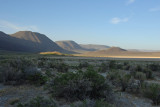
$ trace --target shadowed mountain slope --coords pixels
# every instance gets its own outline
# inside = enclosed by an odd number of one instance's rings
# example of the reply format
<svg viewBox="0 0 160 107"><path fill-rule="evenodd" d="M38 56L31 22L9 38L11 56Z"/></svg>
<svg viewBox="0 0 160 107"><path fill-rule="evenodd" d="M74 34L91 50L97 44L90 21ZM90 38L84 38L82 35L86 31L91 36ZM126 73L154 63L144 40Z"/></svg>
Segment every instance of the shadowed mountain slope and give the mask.
<svg viewBox="0 0 160 107"><path fill-rule="evenodd" d="M14 34L10 35L13 37L23 40L23 44L25 44L34 51L37 52L42 52L53 51L57 51L65 53L73 53L71 52L70 52L66 50L65 50L60 47L54 42L48 38L48 37L43 34L38 33L29 31L22 31L18 32ZM21 43L22 45L22 41L20 41Z"/></svg>
<svg viewBox="0 0 160 107"><path fill-rule="evenodd" d="M46 36L42 34L34 32L28 31L21 31L19 32L18 32L14 34L8 35L2 32L0 32L0 49L3 50L13 51L28 52L39 52L58 51L64 53L75 53L70 51L65 50L60 47L54 42L51 40Z"/></svg>
<svg viewBox="0 0 160 107"><path fill-rule="evenodd" d="M80 53L82 53L90 51L96 51L93 49L87 49L82 47L77 43L73 41L69 40L64 40L66 41L56 41L55 43L61 47L62 48L66 50L72 51Z"/></svg>
<svg viewBox="0 0 160 107"><path fill-rule="evenodd" d="M21 39L18 39L10 36L0 31L0 50L15 51L27 52L31 52L32 51L31 48L28 47L24 44L20 44Z"/></svg>
<svg viewBox="0 0 160 107"><path fill-rule="evenodd" d="M68 50L83 50L83 49L80 45L75 42L70 40L65 40L67 41L56 41L55 43L61 47L62 48Z"/></svg>

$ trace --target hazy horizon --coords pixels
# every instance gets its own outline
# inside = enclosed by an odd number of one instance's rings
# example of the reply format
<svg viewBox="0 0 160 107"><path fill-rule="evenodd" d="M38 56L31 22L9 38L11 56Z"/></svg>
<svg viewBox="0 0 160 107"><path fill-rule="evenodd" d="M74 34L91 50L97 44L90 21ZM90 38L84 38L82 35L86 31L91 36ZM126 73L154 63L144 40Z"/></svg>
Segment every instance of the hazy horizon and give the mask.
<svg viewBox="0 0 160 107"><path fill-rule="evenodd" d="M122 0L120 1L116 0L112 1L100 0L102 1L94 0L63 0L41 1L37 1L29 0L25 1L17 0L12 1L6 0L0 3L1 8L0 13L1 11L0 22L0 30L8 34L14 33L18 31L28 31L38 32L44 34L54 41L65 40L72 40L80 44L96 44L120 47L126 49L137 49L156 50L160 50L160 29L160 1L158 0L150 1L152 0L140 0L142 1L134 0Z"/></svg>

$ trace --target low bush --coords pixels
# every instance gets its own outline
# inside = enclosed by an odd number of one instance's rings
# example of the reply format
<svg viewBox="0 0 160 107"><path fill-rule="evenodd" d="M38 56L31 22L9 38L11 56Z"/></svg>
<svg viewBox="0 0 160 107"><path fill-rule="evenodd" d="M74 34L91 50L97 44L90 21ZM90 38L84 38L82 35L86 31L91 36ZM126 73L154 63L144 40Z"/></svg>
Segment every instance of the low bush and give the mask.
<svg viewBox="0 0 160 107"><path fill-rule="evenodd" d="M36 67L35 62L34 64L33 60L29 59L24 57L25 58L19 58L13 59L8 61L9 66L13 68L17 71L25 71L27 68L32 67Z"/></svg>
<svg viewBox="0 0 160 107"><path fill-rule="evenodd" d="M131 75L130 74L126 74L125 72L117 70L114 70L108 73L110 74L107 75L107 79L111 80L113 85L118 86L120 86L123 92L124 91L125 91L128 86L129 82L131 78Z"/></svg>
<svg viewBox="0 0 160 107"><path fill-rule="evenodd" d="M90 66L88 62L81 62L78 66L79 69L86 68Z"/></svg>
<svg viewBox="0 0 160 107"><path fill-rule="evenodd" d="M150 69L152 71L156 71L160 70L160 65L155 63L147 65L148 69Z"/></svg>
<svg viewBox="0 0 160 107"><path fill-rule="evenodd" d="M141 84L145 79L146 81L146 74L142 72L136 72L135 76L135 80L136 79L140 80Z"/></svg>
<svg viewBox="0 0 160 107"><path fill-rule="evenodd" d="M34 98L31 100L30 101L30 102L24 104L20 103L16 106L18 107L58 107L56 103L56 102L51 99L46 99L43 97L37 96L39 97Z"/></svg>
<svg viewBox="0 0 160 107"><path fill-rule="evenodd" d="M108 73L107 78L107 79L112 80L119 80L121 75L121 71L117 70L112 70Z"/></svg>
<svg viewBox="0 0 160 107"><path fill-rule="evenodd" d="M98 71L101 72L106 72L109 68L108 64L104 63L102 63L99 68Z"/></svg>
<svg viewBox="0 0 160 107"><path fill-rule="evenodd" d="M103 100L96 100L94 107L114 107L114 105L110 104L107 102Z"/></svg>
<svg viewBox="0 0 160 107"><path fill-rule="evenodd" d="M25 74L25 78L24 79L29 81L30 84L42 85L46 83L47 79L48 79L46 75L45 77L41 72L36 71L30 74L25 73L24 76Z"/></svg>
<svg viewBox="0 0 160 107"><path fill-rule="evenodd" d="M20 101L20 98L14 98L10 100L9 99L9 104L12 105L14 105Z"/></svg>
<svg viewBox="0 0 160 107"><path fill-rule="evenodd" d="M109 64L109 68L112 69L116 69L116 61L110 61Z"/></svg>
<svg viewBox="0 0 160 107"><path fill-rule="evenodd" d="M0 82L3 82L5 84L15 85L27 83L40 85L45 83L47 79L46 76L44 76L41 72L37 70L36 66L31 62L26 59L15 59L17 60L13 60L9 61L6 65L4 65L0 72L0 77L3 77L0 80ZM16 65L17 63L17 67Z"/></svg>
<svg viewBox="0 0 160 107"><path fill-rule="evenodd" d="M144 73L146 74L146 78L149 79L153 79L154 77L153 78L153 73L151 72L154 72L149 69L144 69L143 72Z"/></svg>
<svg viewBox="0 0 160 107"><path fill-rule="evenodd" d="M54 62L49 64L51 65L48 67L53 68L54 68L58 70L58 72L64 72L62 73L68 72L69 66L67 64L63 63L56 63Z"/></svg>
<svg viewBox="0 0 160 107"><path fill-rule="evenodd" d="M143 72L146 76L146 79L153 79L153 77L154 79L153 74L151 70L147 68L143 68L139 65L136 66L138 67L136 67L134 72L133 70L131 74L136 78L137 77L135 77L138 71L139 75L141 71L141 75ZM140 78L139 77L139 79L140 79Z"/></svg>
<svg viewBox="0 0 160 107"><path fill-rule="evenodd" d="M123 69L125 70L129 70L131 66L129 63L130 62L124 62L123 65Z"/></svg>
<svg viewBox="0 0 160 107"><path fill-rule="evenodd" d="M138 71L139 72L143 70L143 68L139 65L137 65L135 69L135 71Z"/></svg>
<svg viewBox="0 0 160 107"><path fill-rule="evenodd" d="M71 104L71 107L114 107L114 105L110 104L102 99L98 100L93 100L88 99L84 100L81 104L81 101L79 104L75 103L77 104L73 103L75 104Z"/></svg>
<svg viewBox="0 0 160 107"><path fill-rule="evenodd" d="M130 79L131 79L131 75L130 74L126 74L122 76L120 80L121 80L121 83L122 91L126 91L127 86L128 87Z"/></svg>
<svg viewBox="0 0 160 107"><path fill-rule="evenodd" d="M149 98L154 102L152 103L156 105L160 104L160 85L158 84L153 83L151 84L147 87L144 89L143 93L145 97Z"/></svg>
<svg viewBox="0 0 160 107"><path fill-rule="evenodd" d="M54 96L58 98L63 98L67 100L68 101L74 101L83 100L87 98L94 99L104 98L107 100L109 100L112 95L112 91L111 89L105 80L105 78L97 73L96 71L89 69L85 72L79 71L75 73L71 73L60 74L56 77L48 84L48 88L49 90L53 95Z"/></svg>

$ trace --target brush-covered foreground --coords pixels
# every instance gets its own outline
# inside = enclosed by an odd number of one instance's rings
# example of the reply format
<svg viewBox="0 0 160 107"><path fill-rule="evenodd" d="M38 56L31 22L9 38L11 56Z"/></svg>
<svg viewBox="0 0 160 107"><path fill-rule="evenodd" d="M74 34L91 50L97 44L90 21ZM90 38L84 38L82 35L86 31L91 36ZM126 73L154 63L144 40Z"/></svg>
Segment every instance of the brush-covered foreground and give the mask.
<svg viewBox="0 0 160 107"><path fill-rule="evenodd" d="M3 106L12 107L76 107L142 107L140 106L147 107L156 106L160 105L160 62L156 61L146 61L124 60L118 60L91 58L71 57L48 55L7 55L1 55L0 58L0 107L5 107Z"/></svg>

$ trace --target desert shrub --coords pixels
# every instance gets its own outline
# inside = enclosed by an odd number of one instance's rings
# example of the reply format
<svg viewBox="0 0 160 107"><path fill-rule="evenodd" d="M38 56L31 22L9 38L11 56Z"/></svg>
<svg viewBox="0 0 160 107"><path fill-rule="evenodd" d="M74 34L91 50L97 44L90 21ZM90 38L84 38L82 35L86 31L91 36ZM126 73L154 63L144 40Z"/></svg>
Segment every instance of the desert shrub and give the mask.
<svg viewBox="0 0 160 107"><path fill-rule="evenodd" d="M46 78L39 70L38 72L36 67L33 63L33 62L27 59L13 59L15 60L11 60L5 65L4 65L0 72L2 78L0 80L2 82L5 84L10 84L14 85L27 83L34 84L44 84L46 82ZM17 67L16 65L17 63Z"/></svg>
<svg viewBox="0 0 160 107"><path fill-rule="evenodd" d="M116 69L116 61L113 61L113 60L109 62L109 68L112 69Z"/></svg>
<svg viewBox="0 0 160 107"><path fill-rule="evenodd" d="M146 68L142 69L143 68L139 69L139 72L138 70L136 71L132 71L131 73L136 79L137 72L138 72L139 75L140 73L141 71L141 76L142 74L145 75L146 75L146 79L153 79L154 78L153 75L152 71L149 69ZM140 79L140 78L139 77L139 79Z"/></svg>
<svg viewBox="0 0 160 107"><path fill-rule="evenodd" d="M49 58L43 57L38 57L37 59L45 62L45 61L49 60Z"/></svg>
<svg viewBox="0 0 160 107"><path fill-rule="evenodd" d="M34 84L39 85L45 84L48 78L46 77L48 76L44 76L41 72L35 71L37 72L34 72L30 74L24 74L25 76L25 80L28 80L30 84Z"/></svg>
<svg viewBox="0 0 160 107"><path fill-rule="evenodd" d="M8 63L10 67L12 67L17 71L24 71L26 68L31 67L35 67L36 66L33 61L27 58L17 58L15 59L9 60Z"/></svg>
<svg viewBox="0 0 160 107"><path fill-rule="evenodd" d="M93 99L97 99L102 98L109 99L111 95L111 89L105 80L103 76L99 75L96 71L88 69L86 72L79 71L75 73L69 72L70 73L60 74L57 77L53 78L53 80L48 84L48 88L49 90L53 95L54 96L58 98L63 98L69 101L83 100L87 98Z"/></svg>
<svg viewBox="0 0 160 107"><path fill-rule="evenodd" d="M23 78L22 79L23 75L22 72L18 71L15 71L15 69L7 65L8 66L3 67L3 71L2 69L1 74L2 79L1 77L1 82L6 83L10 82L11 81L17 82L15 83L18 84L21 82L22 82Z"/></svg>
<svg viewBox="0 0 160 107"><path fill-rule="evenodd" d="M68 65L64 63L60 63L56 62L57 63L52 62L54 63L50 63L50 68L54 68L58 70L58 72L68 72L69 66Z"/></svg>
<svg viewBox="0 0 160 107"><path fill-rule="evenodd" d="M65 73L67 74L61 74L53 80L53 83L52 81L49 87L51 89L49 89L50 91L53 95L54 96L61 98L65 98L65 99L70 101L75 100L80 100L84 99L87 95L86 95L90 90L91 84L92 83L87 80L88 79L83 79L82 75L81 74L77 75L79 74L69 73Z"/></svg>
<svg viewBox="0 0 160 107"><path fill-rule="evenodd" d="M57 106L56 102L51 99L46 99L43 97L37 96L39 97L34 98L27 103L24 104L20 103L16 106L18 107L57 107Z"/></svg>
<svg viewBox="0 0 160 107"><path fill-rule="evenodd" d="M38 67L42 67L40 68L45 67L46 62L44 61L40 61L42 60L38 61Z"/></svg>
<svg viewBox="0 0 160 107"><path fill-rule="evenodd" d="M126 89L127 92L135 94L140 94L142 90L142 86L144 85L144 82L141 84L140 80L137 80L132 77L131 78L129 81L128 85Z"/></svg>
<svg viewBox="0 0 160 107"><path fill-rule="evenodd" d="M142 71L144 69L139 65L137 65L135 69L135 71Z"/></svg>
<svg viewBox="0 0 160 107"><path fill-rule="evenodd" d="M153 83L149 85L149 86L145 88L143 92L144 96L151 99L155 105L156 105L160 104L160 85L158 84Z"/></svg>
<svg viewBox="0 0 160 107"><path fill-rule="evenodd" d="M129 62L124 62L123 65L123 69L125 70L129 70L130 69L130 65Z"/></svg>
<svg viewBox="0 0 160 107"><path fill-rule="evenodd" d="M153 74L151 70L147 68L143 68L139 65L137 65L135 69L136 70L131 71L131 75L135 77L136 79L137 77L135 76L139 74L139 75L143 75L141 74L144 73L143 76L145 74L147 79L153 79ZM137 72L138 72L138 73L137 74ZM141 72L142 73L140 73L140 72ZM140 79L140 78L139 77L139 79Z"/></svg>
<svg viewBox="0 0 160 107"><path fill-rule="evenodd" d="M107 102L103 100L96 100L94 107L114 107L114 105L110 104Z"/></svg>
<svg viewBox="0 0 160 107"><path fill-rule="evenodd" d="M109 61L109 68L112 69L123 69L123 65L124 67L123 63L119 62L119 64L117 61L111 60L113 61Z"/></svg>
<svg viewBox="0 0 160 107"><path fill-rule="evenodd" d="M57 68L59 72L67 72L69 68L70 67L66 64L62 63L63 64L60 64Z"/></svg>
<svg viewBox="0 0 160 107"><path fill-rule="evenodd" d="M122 88L122 91L125 91L129 84L130 78L131 80L131 75L126 73L122 71L116 70L114 70L110 72L109 73L107 76L107 77L111 82L112 80L112 84L116 86L118 86Z"/></svg>
<svg viewBox="0 0 160 107"><path fill-rule="evenodd" d="M125 66L129 65L129 62L124 62L123 65Z"/></svg>
<svg viewBox="0 0 160 107"><path fill-rule="evenodd" d="M119 63L117 63L116 68L117 69L123 69L123 65L124 66L121 62Z"/></svg>
<svg viewBox="0 0 160 107"><path fill-rule="evenodd" d="M152 71L149 69L144 69L143 72L144 73L146 74L146 78L149 79L153 79L154 78L153 75Z"/></svg>
<svg viewBox="0 0 160 107"><path fill-rule="evenodd" d="M147 65L148 69L150 69L152 71L156 71L160 70L160 65L155 63Z"/></svg>
<svg viewBox="0 0 160 107"><path fill-rule="evenodd" d="M88 62L81 62L78 66L79 69L86 68L90 66Z"/></svg>
<svg viewBox="0 0 160 107"><path fill-rule="evenodd" d="M0 66L0 83L3 82L3 77L2 72L2 68Z"/></svg>
<svg viewBox="0 0 160 107"><path fill-rule="evenodd" d="M23 72L21 71L16 71L12 68L10 68L6 69L5 71L3 71L1 75L2 75L2 81L4 84L8 84L15 85L27 83L40 85L44 84L47 80L46 76L45 76L40 72L36 70L28 70Z"/></svg>
<svg viewBox="0 0 160 107"><path fill-rule="evenodd" d="M20 98L14 98L10 100L9 99L9 104L12 105L14 105L20 101Z"/></svg>
<svg viewBox="0 0 160 107"><path fill-rule="evenodd" d="M114 80L119 81L121 76L121 72L118 70L112 70L108 73L107 78L107 79L112 80Z"/></svg>
<svg viewBox="0 0 160 107"><path fill-rule="evenodd" d="M130 79L131 79L131 75L130 74L126 74L122 76L120 80L121 80L121 83L122 91L126 91L127 86L128 87Z"/></svg>
<svg viewBox="0 0 160 107"><path fill-rule="evenodd" d="M142 72L136 72L135 77L137 79L141 81L141 84L145 79L146 81L146 74Z"/></svg>
<svg viewBox="0 0 160 107"><path fill-rule="evenodd" d="M71 107L114 107L114 105L110 104L102 99L98 100L93 100L87 99L82 102L76 103L77 104L73 103L75 104L71 104Z"/></svg>
<svg viewBox="0 0 160 107"><path fill-rule="evenodd" d="M106 72L109 68L108 64L104 63L102 63L99 68L98 71L101 72Z"/></svg>
<svg viewBox="0 0 160 107"><path fill-rule="evenodd" d="M127 65L122 68L125 70L130 70L131 65L130 67L130 65Z"/></svg>

